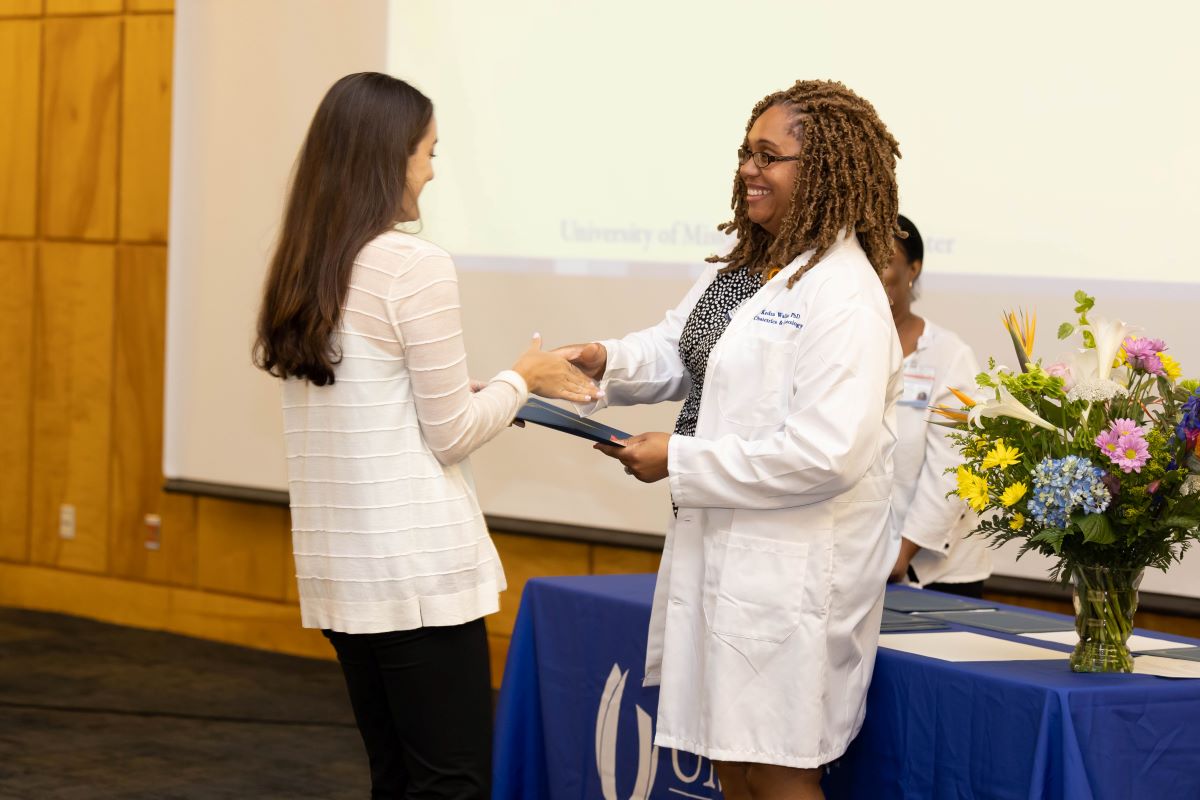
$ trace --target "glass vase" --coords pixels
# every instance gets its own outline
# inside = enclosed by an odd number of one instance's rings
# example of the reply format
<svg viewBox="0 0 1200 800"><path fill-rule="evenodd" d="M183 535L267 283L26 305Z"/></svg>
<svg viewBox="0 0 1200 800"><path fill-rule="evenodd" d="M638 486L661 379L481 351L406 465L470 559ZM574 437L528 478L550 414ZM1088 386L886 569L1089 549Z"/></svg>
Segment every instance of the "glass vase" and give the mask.
<svg viewBox="0 0 1200 800"><path fill-rule="evenodd" d="M1079 639L1068 661L1074 672L1133 672L1133 658L1126 644L1133 629L1133 620L1138 601L1138 589L1143 576L1143 569L1126 569L1077 565L1072 568L1073 598L1075 613L1075 627Z"/></svg>

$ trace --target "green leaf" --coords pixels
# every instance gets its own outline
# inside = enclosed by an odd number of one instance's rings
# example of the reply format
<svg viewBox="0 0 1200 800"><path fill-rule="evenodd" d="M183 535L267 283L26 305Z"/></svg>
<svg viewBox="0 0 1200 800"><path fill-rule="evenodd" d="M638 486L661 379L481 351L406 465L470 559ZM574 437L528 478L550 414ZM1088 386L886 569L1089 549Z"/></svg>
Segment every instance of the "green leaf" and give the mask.
<svg viewBox="0 0 1200 800"><path fill-rule="evenodd" d="M1057 333L1057 337L1059 340L1063 340L1070 336L1074 331L1074 326L1069 323L1064 322L1059 327Z"/></svg>
<svg viewBox="0 0 1200 800"><path fill-rule="evenodd" d="M1096 346L1094 337L1091 331L1085 329L1082 333L1083 340L1086 347L1094 349Z"/></svg>
<svg viewBox="0 0 1200 800"><path fill-rule="evenodd" d="M976 383L979 387L996 387L989 373L985 372L981 372L975 377Z"/></svg>
<svg viewBox="0 0 1200 800"><path fill-rule="evenodd" d="M1081 290L1077 290L1073 296L1078 306L1074 309L1078 313L1085 313L1093 308L1095 303L1095 299Z"/></svg>
<svg viewBox="0 0 1200 800"><path fill-rule="evenodd" d="M1116 541L1117 536L1107 516L1100 514L1090 514L1086 515L1073 515L1072 521L1076 523L1083 532L1085 541L1100 544L1110 544Z"/></svg>
<svg viewBox="0 0 1200 800"><path fill-rule="evenodd" d="M1055 554L1061 554L1062 543L1069 531L1065 529L1051 528L1046 528L1029 539L1029 543L1044 543L1050 545Z"/></svg>
<svg viewBox="0 0 1200 800"><path fill-rule="evenodd" d="M1163 518L1159 523L1162 527L1189 530L1200 526L1200 513L1195 513L1191 514L1172 514Z"/></svg>

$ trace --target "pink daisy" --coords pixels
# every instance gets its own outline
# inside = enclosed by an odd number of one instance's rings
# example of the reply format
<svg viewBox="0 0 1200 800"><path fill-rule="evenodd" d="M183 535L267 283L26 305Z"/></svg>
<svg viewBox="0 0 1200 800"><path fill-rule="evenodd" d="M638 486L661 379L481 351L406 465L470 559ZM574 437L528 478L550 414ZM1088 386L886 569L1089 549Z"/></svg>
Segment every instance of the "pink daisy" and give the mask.
<svg viewBox="0 0 1200 800"><path fill-rule="evenodd" d="M1141 467L1145 465L1149 459L1148 445L1140 432L1119 437L1117 444L1117 452L1110 458L1126 473L1133 471L1140 473Z"/></svg>
<svg viewBox="0 0 1200 800"><path fill-rule="evenodd" d="M1107 457L1114 458L1118 448L1118 442L1122 434L1111 428L1099 434L1094 441L1095 444Z"/></svg>
<svg viewBox="0 0 1200 800"><path fill-rule="evenodd" d="M1132 419L1124 418L1116 418L1111 421L1109 431L1119 436L1123 436L1136 433L1141 434L1142 430Z"/></svg>
<svg viewBox="0 0 1200 800"><path fill-rule="evenodd" d="M1167 348L1163 340L1155 339L1132 337L1128 337L1123 341L1123 346L1126 352L1127 357L1131 358L1143 358L1150 355L1165 351Z"/></svg>
<svg viewBox="0 0 1200 800"><path fill-rule="evenodd" d="M1155 353L1136 359L1136 366L1149 374L1160 376L1165 376L1166 372L1158 353Z"/></svg>
<svg viewBox="0 0 1200 800"><path fill-rule="evenodd" d="M1134 368L1156 375L1165 375L1165 370L1158 355L1167 349L1164 341L1157 339L1127 337L1124 341L1123 345L1128 363Z"/></svg>

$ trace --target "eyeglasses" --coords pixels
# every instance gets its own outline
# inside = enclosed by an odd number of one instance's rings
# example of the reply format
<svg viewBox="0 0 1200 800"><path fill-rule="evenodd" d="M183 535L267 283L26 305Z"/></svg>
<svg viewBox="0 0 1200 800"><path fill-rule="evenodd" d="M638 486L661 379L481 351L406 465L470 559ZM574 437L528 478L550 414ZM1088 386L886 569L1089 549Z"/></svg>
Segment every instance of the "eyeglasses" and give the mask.
<svg viewBox="0 0 1200 800"><path fill-rule="evenodd" d="M744 165L749 160L753 160L754 164L760 169L765 169L775 162L786 161L798 161L802 157L798 155L792 156L777 156L762 152L752 152L748 148L743 146L738 149L738 160L739 166Z"/></svg>

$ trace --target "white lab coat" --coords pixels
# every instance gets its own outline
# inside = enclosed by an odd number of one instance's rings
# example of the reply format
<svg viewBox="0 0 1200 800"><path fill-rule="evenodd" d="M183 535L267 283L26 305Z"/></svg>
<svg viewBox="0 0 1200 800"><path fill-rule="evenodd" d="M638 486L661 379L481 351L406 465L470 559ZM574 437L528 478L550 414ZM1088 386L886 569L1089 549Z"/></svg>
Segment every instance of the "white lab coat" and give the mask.
<svg viewBox="0 0 1200 800"><path fill-rule="evenodd" d="M668 482L679 513L667 535L656 588L647 647L646 685L661 684L655 743L720 760L768 763L805 768L818 767L842 755L861 726L876 651L886 579L898 553L899 539L888 522L902 353L882 285L854 236L845 236L789 291L786 281L812 254L801 255L739 308L709 357L695 437L670 437ZM678 353L678 336L693 306L717 272L714 265L659 325L604 344L609 354L602 383L608 404L651 403L685 397L690 380Z"/></svg>

